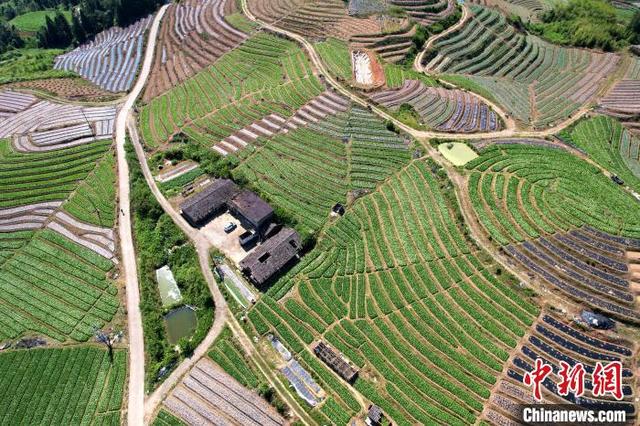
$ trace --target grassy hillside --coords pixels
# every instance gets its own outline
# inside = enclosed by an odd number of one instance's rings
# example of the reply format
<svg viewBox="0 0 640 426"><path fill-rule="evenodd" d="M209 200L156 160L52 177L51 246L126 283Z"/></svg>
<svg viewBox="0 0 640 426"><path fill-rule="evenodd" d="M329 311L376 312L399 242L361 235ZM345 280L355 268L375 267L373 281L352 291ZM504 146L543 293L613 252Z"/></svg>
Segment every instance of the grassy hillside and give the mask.
<svg viewBox="0 0 640 426"><path fill-rule="evenodd" d="M76 76L72 72L53 70L53 64L55 57L64 52L58 49L30 49L26 48L13 50L0 55L0 84L4 84L13 82L35 80L48 78Z"/></svg>
<svg viewBox="0 0 640 426"><path fill-rule="evenodd" d="M33 33L37 32L45 23L45 20L47 16L52 19L56 15L56 10L44 10L40 11L29 12L18 16L9 21L13 25L21 32ZM63 14L68 21L71 22L71 12L64 10Z"/></svg>

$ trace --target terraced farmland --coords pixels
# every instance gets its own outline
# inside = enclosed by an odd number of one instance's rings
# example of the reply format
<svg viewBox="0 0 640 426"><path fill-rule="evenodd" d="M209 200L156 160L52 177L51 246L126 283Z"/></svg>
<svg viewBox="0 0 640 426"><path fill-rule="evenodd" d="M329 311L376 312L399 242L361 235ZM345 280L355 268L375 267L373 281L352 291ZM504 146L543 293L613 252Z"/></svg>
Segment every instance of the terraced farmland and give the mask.
<svg viewBox="0 0 640 426"><path fill-rule="evenodd" d="M147 17L125 28L114 27L96 35L92 41L56 58L54 68L58 70L73 71L102 88L111 92L123 92L129 90L132 86L142 58L145 34L152 21L152 17Z"/></svg>
<svg viewBox="0 0 640 426"><path fill-rule="evenodd" d="M114 130L116 106L94 107L85 107L69 104L59 104L44 100L40 100L32 95L9 91L0 91L0 139L11 138L15 149L20 152L44 152L80 146L100 140L111 139Z"/></svg>
<svg viewBox="0 0 640 426"><path fill-rule="evenodd" d="M560 47L545 42L534 36L520 33L506 21L506 17L495 10L475 6L471 8L473 15L463 27L436 41L424 57L423 64L429 72L441 74L453 74L465 76L491 93L522 125L542 128L555 124L575 114L579 109L592 100L604 84L606 78L616 70L619 59L618 55L592 52L585 50Z"/></svg>
<svg viewBox="0 0 640 426"><path fill-rule="evenodd" d="M188 424L201 424L205 423L224 424L263 425L273 426L285 424L285 420L256 393L248 390L223 371L210 360L202 358L177 387L173 389L170 396L165 400L164 405L171 413Z"/></svg>
<svg viewBox="0 0 640 426"><path fill-rule="evenodd" d="M640 207L635 199L612 182L595 167L563 150L529 146L499 145L486 149L481 156L466 165L471 172L468 182L469 196L480 225L493 241L500 245L523 268L547 285L598 309L628 320L638 321L640 317L635 308L635 296L630 286L630 268L627 253L640 249L638 214Z"/></svg>
<svg viewBox="0 0 640 426"><path fill-rule="evenodd" d="M592 337L550 314L544 313L538 321L532 326L530 334L509 365L506 377L500 381L496 391L492 396L487 413L487 418L496 424L510 424L506 417L519 418L520 411L516 404L530 404L534 403L530 390L522 385L523 374L532 370L536 358L540 357L552 366L554 375L559 373L561 361L572 366L581 361L584 365L587 378L592 373L596 362L620 361L623 366L623 401L619 402L604 398L595 398L591 395L593 384L590 379L585 379L585 396L579 399L570 394L564 398L558 395L557 383L547 378L542 385L543 397L546 402L559 404L566 403L577 404L585 408L625 410L630 416L635 416L636 412L633 402L634 394L634 372L632 368L632 345L628 341L611 342Z"/></svg>
<svg viewBox="0 0 640 426"><path fill-rule="evenodd" d="M525 21L529 20L536 22L540 13L550 8L553 2L548 0L471 0L471 3L479 4L479 5L499 8L501 10L506 14L514 14L519 16Z"/></svg>
<svg viewBox="0 0 640 426"><path fill-rule="evenodd" d="M384 90L372 93L368 95L372 100L395 112L405 104L411 105L427 126L439 131L461 133L481 131L495 131L500 129L501 121L495 112L477 96L460 90L428 87L418 80L405 80L403 86L396 90Z"/></svg>
<svg viewBox="0 0 640 426"><path fill-rule="evenodd" d="M362 408L345 383L329 372L307 347L319 337L345 355L353 364L367 369L355 382L355 389L381 408L399 424L433 423L468 424L476 421L511 350L537 317L538 309L516 290L498 280L492 273L494 267L479 259L486 256L465 238L440 188L448 184L436 176L427 162L417 160L411 163L372 194L357 201L344 217L328 228L315 250L306 255L294 271L274 285L248 314L258 335L273 330L317 380L322 389L331 389L333 403L316 414L318 423L324 423L336 413L349 417Z"/></svg>
<svg viewBox="0 0 640 426"><path fill-rule="evenodd" d="M0 282L2 306L0 340L13 339L25 333L38 333L60 341L86 341L93 333L93 328L111 322L119 305L117 290L106 275L114 268L115 246L113 229L115 209L113 160L110 149L115 107L82 107L54 104L28 95L1 91L0 98L4 99L0 130L2 137L12 137L14 150L9 140L0 140ZM83 126L89 129L85 132L77 130Z"/></svg>
<svg viewBox="0 0 640 426"><path fill-rule="evenodd" d="M171 5L165 13L161 29L150 79L142 99L147 102L171 89L213 63L224 54L241 44L248 37L242 28L237 28L227 20L236 10L235 2L231 0L191 0ZM238 17L243 27L253 28L244 17Z"/></svg>
<svg viewBox="0 0 640 426"><path fill-rule="evenodd" d="M411 21L408 22L401 24L398 30L391 32L364 34L358 34L351 36L349 40L355 48L366 48L373 52L385 61L389 63L396 63L402 61L411 50L413 46L413 42L412 38L416 32L415 24Z"/></svg>
<svg viewBox="0 0 640 426"><path fill-rule="evenodd" d="M390 0L389 3L394 6L404 9L412 19L424 25L429 25L441 20L454 12L456 2L452 0Z"/></svg>
<svg viewBox="0 0 640 426"><path fill-rule="evenodd" d="M348 15L345 3L339 0L249 0L248 5L251 12L260 19L270 23L277 22L277 26L299 34L305 36L323 38L328 36L347 40L351 35L378 33L382 32L381 23L372 17L360 18Z"/></svg>
<svg viewBox="0 0 640 426"><path fill-rule="evenodd" d="M571 131L562 132L563 137L585 152L602 167L612 173L618 175L625 183L640 193L640 159L639 148L640 140L630 132L618 121L609 117L600 116L580 121Z"/></svg>
<svg viewBox="0 0 640 426"><path fill-rule="evenodd" d="M21 350L0 353L0 366L3 372L0 382L3 390L0 394L0 404L3 408L0 418L1 424L106 424L113 425L120 424L123 390L125 385L127 352L123 350L114 350L114 360L110 361L106 350L90 347L78 348Z"/></svg>
<svg viewBox="0 0 640 426"><path fill-rule="evenodd" d="M302 51L293 42L262 32L253 36L236 49L224 55L214 64L165 94L154 99L143 108L140 118L143 141L152 148L165 144L178 132L183 132L195 141L205 146L212 146L235 133L275 113L286 120L314 97L320 95L324 90L319 80L312 74L310 66Z"/></svg>
<svg viewBox="0 0 640 426"><path fill-rule="evenodd" d="M640 113L640 103L639 99L640 93L640 80L624 79L616 83L608 93L599 102L601 108L605 113L623 118L632 116Z"/></svg>
<svg viewBox="0 0 640 426"><path fill-rule="evenodd" d="M393 132L388 131L380 120L364 109L345 104L344 110L302 125L292 120L288 123L297 123L296 128L269 138L258 139L255 147L234 171L234 176L244 176L273 202L287 210L310 232L318 231L326 221L333 205L337 203L346 204L349 191L370 190L410 159L406 143Z"/></svg>

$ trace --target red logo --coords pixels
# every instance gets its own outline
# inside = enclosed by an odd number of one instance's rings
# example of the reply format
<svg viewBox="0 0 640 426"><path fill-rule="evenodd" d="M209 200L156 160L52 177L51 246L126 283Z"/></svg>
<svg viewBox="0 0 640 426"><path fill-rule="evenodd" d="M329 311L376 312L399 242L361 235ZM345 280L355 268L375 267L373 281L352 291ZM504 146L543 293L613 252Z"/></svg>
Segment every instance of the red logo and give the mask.
<svg viewBox="0 0 640 426"><path fill-rule="evenodd" d="M593 385L592 394L595 398L610 394L618 400L623 400L622 383L622 364L618 361L614 361L604 366L601 362L597 362L591 376ZM559 395L566 396L571 392L577 397L583 396L584 392L585 368L582 363L577 363L572 367L564 361L560 361L561 370L557 373L561 380L557 387ZM537 358L532 372L526 372L523 378L523 383L528 386L533 386L533 395L535 400L539 402L542 401L540 384L550 375L553 370L551 365L544 362L541 358Z"/></svg>
<svg viewBox="0 0 640 426"><path fill-rule="evenodd" d="M534 397L536 401L540 402L542 399L541 394L540 385L552 371L552 367L550 365L546 364L538 357L535 362L535 366L532 372L527 372L524 376L523 381L525 385L529 386L533 385L534 392Z"/></svg>
<svg viewBox="0 0 640 426"><path fill-rule="evenodd" d="M561 377L561 381L558 385L558 394L562 396L567 396L571 390L576 397L582 396L584 392L584 379L585 371L584 366L580 363L578 363L572 367L567 363L563 361L560 361L561 369L559 372L559 376Z"/></svg>
<svg viewBox="0 0 640 426"><path fill-rule="evenodd" d="M592 392L594 396L603 396L608 393L615 397L618 401L623 398L622 387L622 366L619 361L615 361L603 366L601 362L597 362L592 375L593 379L593 390Z"/></svg>

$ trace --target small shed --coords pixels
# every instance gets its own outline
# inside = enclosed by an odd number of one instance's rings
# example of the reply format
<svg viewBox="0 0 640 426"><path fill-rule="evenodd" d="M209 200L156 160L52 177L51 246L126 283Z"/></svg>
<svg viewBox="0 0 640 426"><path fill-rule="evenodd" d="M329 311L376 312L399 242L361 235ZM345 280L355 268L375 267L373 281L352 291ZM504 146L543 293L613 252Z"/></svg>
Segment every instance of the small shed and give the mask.
<svg viewBox="0 0 640 426"><path fill-rule="evenodd" d="M319 358L346 381L352 384L358 374L358 371L350 365L338 354L330 347L321 341L314 347L314 352L318 358Z"/></svg>
<svg viewBox="0 0 640 426"><path fill-rule="evenodd" d="M269 224L273 216L273 210L271 206L252 191L243 190L232 197L228 203L229 211L237 217L249 227L254 228L259 231L265 226Z"/></svg>
<svg viewBox="0 0 640 426"><path fill-rule="evenodd" d="M381 408L376 405L370 405L368 409L367 418L365 421L366 424L370 426L381 426L384 420L384 415Z"/></svg>
<svg viewBox="0 0 640 426"><path fill-rule="evenodd" d="M341 203L337 203L333 206L332 211L332 212L338 215L343 216L345 213L345 208Z"/></svg>

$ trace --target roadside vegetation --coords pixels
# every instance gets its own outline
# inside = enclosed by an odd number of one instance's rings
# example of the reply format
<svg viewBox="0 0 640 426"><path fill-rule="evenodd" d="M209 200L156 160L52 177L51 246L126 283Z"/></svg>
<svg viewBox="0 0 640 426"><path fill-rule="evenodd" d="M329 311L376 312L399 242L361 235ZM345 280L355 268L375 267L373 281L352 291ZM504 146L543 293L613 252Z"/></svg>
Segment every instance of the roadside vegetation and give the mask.
<svg viewBox="0 0 640 426"><path fill-rule="evenodd" d="M127 143L127 159L130 167L131 207L133 215L133 227L138 266L141 295L140 309L142 314L145 339L145 351L147 362L145 367L147 388L152 389L182 357L189 356L205 336L211 326L213 319L214 305L206 282L201 272L195 248L159 205L147 185L132 146ZM181 305L188 305L194 308L197 316L197 327L190 339L182 339L179 343L179 352L169 343L163 317L169 309L163 308L155 276L155 270L169 264L182 295Z"/></svg>

